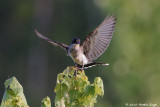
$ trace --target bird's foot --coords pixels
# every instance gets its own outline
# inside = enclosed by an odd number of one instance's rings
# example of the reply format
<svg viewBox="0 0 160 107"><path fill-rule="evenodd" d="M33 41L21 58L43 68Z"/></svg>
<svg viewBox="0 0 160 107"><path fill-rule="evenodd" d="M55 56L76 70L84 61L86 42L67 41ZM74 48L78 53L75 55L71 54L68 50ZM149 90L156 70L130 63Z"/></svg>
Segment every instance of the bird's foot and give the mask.
<svg viewBox="0 0 160 107"><path fill-rule="evenodd" d="M76 72L75 79L77 79L78 70L79 71L81 71L82 73L83 69L84 68L74 67L76 68Z"/></svg>
<svg viewBox="0 0 160 107"><path fill-rule="evenodd" d="M77 66L76 69L76 74L75 79L77 79Z"/></svg>

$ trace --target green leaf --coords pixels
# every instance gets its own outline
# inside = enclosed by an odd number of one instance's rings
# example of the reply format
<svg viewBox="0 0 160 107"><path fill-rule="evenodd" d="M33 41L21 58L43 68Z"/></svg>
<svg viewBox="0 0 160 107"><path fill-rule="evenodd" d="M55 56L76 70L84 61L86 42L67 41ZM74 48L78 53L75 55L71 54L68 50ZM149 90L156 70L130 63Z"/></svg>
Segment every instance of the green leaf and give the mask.
<svg viewBox="0 0 160 107"><path fill-rule="evenodd" d="M101 96L105 95L104 94L104 88L102 79L100 77L96 77L94 80L95 90L95 92Z"/></svg>
<svg viewBox="0 0 160 107"><path fill-rule="evenodd" d="M95 87L93 86L88 86L86 87L86 91L85 95L88 96L89 96L89 98L95 95Z"/></svg>
<svg viewBox="0 0 160 107"><path fill-rule="evenodd" d="M68 90L68 88L65 84L61 83L63 84L59 83L58 83L54 91L56 92L56 101L60 101L63 97L64 96L65 96Z"/></svg>
<svg viewBox="0 0 160 107"><path fill-rule="evenodd" d="M7 80L6 79L5 86L5 90L2 101L1 106L2 107L28 107L28 105L25 97L23 93L23 88L16 78L14 77L11 78Z"/></svg>
<svg viewBox="0 0 160 107"><path fill-rule="evenodd" d="M76 79L74 74L75 70L75 67L67 67L67 69L62 73L58 74L56 88L55 86L54 92L56 92L55 106L58 107L93 107L97 100L96 100L98 95L101 95L101 97L104 93L103 86L103 82L101 78L100 77L96 77L93 84L92 84L88 81L88 77L86 76L84 71L78 70L77 77Z"/></svg>
<svg viewBox="0 0 160 107"><path fill-rule="evenodd" d="M51 107L51 101L49 97L48 96L46 97L42 100L41 107Z"/></svg>
<svg viewBox="0 0 160 107"><path fill-rule="evenodd" d="M71 89L69 92L69 96L71 101L75 101L73 100L77 99L79 92L80 94L79 90L75 89Z"/></svg>
<svg viewBox="0 0 160 107"><path fill-rule="evenodd" d="M57 79L57 83L60 83L62 81L59 81L63 79L63 73L59 73Z"/></svg>
<svg viewBox="0 0 160 107"><path fill-rule="evenodd" d="M68 68L64 70L63 73L64 75L68 75L72 77L73 76L76 69L76 68L72 66L70 67L66 67Z"/></svg>

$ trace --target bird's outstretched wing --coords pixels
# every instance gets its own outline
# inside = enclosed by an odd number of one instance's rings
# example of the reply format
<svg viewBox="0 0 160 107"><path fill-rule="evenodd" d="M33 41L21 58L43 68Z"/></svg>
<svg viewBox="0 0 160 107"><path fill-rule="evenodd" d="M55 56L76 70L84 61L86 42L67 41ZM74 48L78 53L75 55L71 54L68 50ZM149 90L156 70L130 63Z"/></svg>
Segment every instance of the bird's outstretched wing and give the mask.
<svg viewBox="0 0 160 107"><path fill-rule="evenodd" d="M65 44L58 42L55 41L48 38L44 36L36 30L35 31L36 35L41 38L56 46L60 46L62 48L67 51L67 50L69 46Z"/></svg>
<svg viewBox="0 0 160 107"><path fill-rule="evenodd" d="M104 52L108 47L113 34L116 22L116 18L113 16L109 17L108 15L105 20L92 32L90 33L89 34L81 45L81 47L84 53L89 60L92 61L96 59L101 55L104 53Z"/></svg>

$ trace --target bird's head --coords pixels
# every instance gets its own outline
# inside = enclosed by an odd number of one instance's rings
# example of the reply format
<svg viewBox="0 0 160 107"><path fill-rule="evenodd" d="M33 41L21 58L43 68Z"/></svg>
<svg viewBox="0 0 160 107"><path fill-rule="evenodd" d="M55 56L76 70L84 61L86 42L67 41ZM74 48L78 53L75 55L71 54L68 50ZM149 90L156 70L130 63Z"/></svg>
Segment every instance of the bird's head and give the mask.
<svg viewBox="0 0 160 107"><path fill-rule="evenodd" d="M72 43L70 44L80 44L80 39L76 37L72 39Z"/></svg>

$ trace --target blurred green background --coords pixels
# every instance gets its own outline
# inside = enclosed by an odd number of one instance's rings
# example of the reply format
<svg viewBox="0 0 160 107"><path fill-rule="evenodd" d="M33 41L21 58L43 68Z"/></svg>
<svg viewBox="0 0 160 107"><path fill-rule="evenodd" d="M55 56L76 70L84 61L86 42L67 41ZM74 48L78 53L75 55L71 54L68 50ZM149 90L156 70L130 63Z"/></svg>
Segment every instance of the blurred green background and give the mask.
<svg viewBox="0 0 160 107"><path fill-rule="evenodd" d="M65 56L65 52L60 48L55 47L37 37L34 32L35 27L40 32L50 38L68 44L70 44L72 37L80 37L82 41L89 32L90 32L100 24L108 14L117 16L117 22L115 31L108 50L97 60L101 62L107 62L111 65L106 67L100 66L85 70L87 75L92 82L95 77L100 76L104 82L105 93L103 98L99 98L96 107L125 107L127 103L129 104L133 103L136 104L140 103L155 104L159 107L160 105L160 37L160 1L156 0L1 0L0 3L0 102L4 92L4 82L9 77L16 76L24 88L24 93L28 102L31 107L40 107L40 103L43 98L47 96L51 98L53 107L54 107L54 99L55 95L53 91L56 81L57 74L63 71L68 65L73 65L73 61L69 57Z"/></svg>

